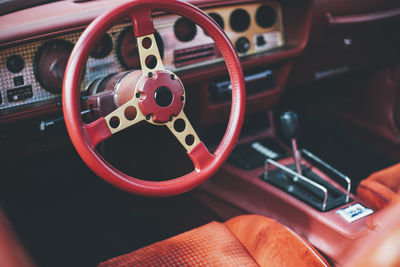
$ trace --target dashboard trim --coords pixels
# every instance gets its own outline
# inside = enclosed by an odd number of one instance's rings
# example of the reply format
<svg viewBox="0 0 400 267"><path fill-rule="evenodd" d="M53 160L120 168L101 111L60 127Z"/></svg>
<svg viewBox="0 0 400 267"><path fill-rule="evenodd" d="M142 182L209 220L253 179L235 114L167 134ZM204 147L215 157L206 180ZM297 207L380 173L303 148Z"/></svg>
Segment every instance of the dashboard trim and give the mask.
<svg viewBox="0 0 400 267"><path fill-rule="evenodd" d="M257 68L261 66L272 66L277 63L282 66L287 65L288 67L278 68L279 75L282 77L281 82L283 82L272 95L280 94L280 92L286 83L293 64L293 60L302 54L306 46L309 37L312 14L312 6L310 1L302 2L292 2L280 1L282 12L284 15L282 18L284 26L283 33L285 37L285 45L280 48L254 55L241 56L241 61L244 68ZM223 62L214 62L205 66L199 64L194 68L189 68L177 71L184 82L190 84L194 91L207 95L208 88L206 84L213 79L226 74L226 69ZM86 28L78 18L73 26L68 24L50 34L46 33L33 37L32 34L37 34L37 24L29 34L31 36L24 39L15 40L13 44L23 41L30 41L40 39L51 36L58 37L63 34L69 33ZM231 1L189 1L203 8L210 8L221 7L238 3L260 3L260 1L241 1L233 0ZM276 102L275 97L271 97L271 91L261 98L257 98L258 95L250 96L247 100L250 105L255 101L258 102L263 98L265 102L264 106L272 107ZM25 116L23 115L11 114L6 109L0 112L0 124L16 120ZM96 17L93 10L100 12L96 7L90 12L88 12L89 8L83 8L78 17L85 15L88 21L90 16ZM228 103L221 103L211 109L220 111L225 110ZM48 114L56 112L58 108L52 109L50 108L59 98L48 105ZM31 110L31 116L46 114L46 112ZM199 112L204 115L202 110L209 110L208 102L206 102ZM52 3L52 5L71 5L64 1ZM14 33L13 37L24 36L28 34L18 33ZM100 0L96 2L105 8L105 1ZM0 24L0 33L5 32L4 25ZM8 48L11 43L3 42L0 46L4 47L5 44ZM79 5L93 5L93 2L88 2ZM0 35L0 41L7 37L7 35ZM50 27L55 29L57 23L53 23ZM64 28L69 25L74 28L70 30ZM14 111L22 112L20 107ZM68 9L68 14L74 10ZM33 105L27 105L30 109ZM1 23L4 16L0 18ZM120 23L125 22L122 19Z"/></svg>
<svg viewBox="0 0 400 267"><path fill-rule="evenodd" d="M398 9L394 9L382 11L368 13L356 14L352 15L340 16L332 15L330 12L326 13L326 17L330 25L333 26L345 25L354 24L368 23L386 20L391 19L393 19L400 16L400 8L396 8Z"/></svg>
<svg viewBox="0 0 400 267"><path fill-rule="evenodd" d="M203 9L209 13L215 13L221 16L225 23L225 32L233 43L242 38L249 40L249 50L245 53L240 53L240 57L263 53L284 46L282 14L280 4L272 0L249 2L239 5L228 5L224 8L216 7ZM45 48L60 49L47 45L55 43L75 43L82 31L76 31L70 33L33 42L26 43L20 46L11 47L2 50L4 59L9 54L21 54L28 63L28 69L21 74L26 80L25 84L33 86L33 97L15 102L8 102L4 100L0 106L0 110L11 109L18 106L41 101L58 98L56 88L45 86L45 78L53 84L58 80L52 70L47 70L50 74L43 77L39 74L38 57ZM174 25L181 17L174 14L161 13L153 19L154 27L163 43L164 64L167 69L178 72L222 62L221 52L214 48L215 54L209 58L197 57L194 51L188 54L188 58L185 64L177 64L175 52L179 50L192 49L202 46L215 45L210 38L200 26L196 25L197 33L191 42L183 42L176 39ZM82 83L82 91L98 77L120 72L128 67L122 53L124 43L120 40L124 35L130 34L130 30L137 35L136 31L132 30L132 23L127 22L117 23L106 32L110 36L113 48L112 53L103 58L89 57L87 67ZM232 13L240 8L250 15L250 26L246 31L238 33L233 30L228 22ZM272 7L276 14L275 22L269 27L263 28L256 23L256 14L260 7L266 5ZM6 96L6 91L14 89L11 80L11 75L1 71L0 86L2 94ZM57 69L62 69L61 59L50 57ZM261 45L255 42L256 37L261 37L265 42ZM42 70L46 71L50 66L49 65ZM33 77L31 72L33 64Z"/></svg>

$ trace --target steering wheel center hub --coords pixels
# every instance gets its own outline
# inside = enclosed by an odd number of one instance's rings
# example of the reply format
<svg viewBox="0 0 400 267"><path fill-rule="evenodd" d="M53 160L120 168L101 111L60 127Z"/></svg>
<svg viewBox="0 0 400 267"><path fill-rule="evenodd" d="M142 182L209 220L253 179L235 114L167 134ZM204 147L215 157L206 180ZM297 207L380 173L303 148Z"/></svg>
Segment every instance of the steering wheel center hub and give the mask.
<svg viewBox="0 0 400 267"><path fill-rule="evenodd" d="M138 102L141 111L145 116L152 115L152 121L156 123L164 123L170 120L171 116L177 116L183 108L184 104L184 88L179 78L171 72L165 70L161 70L155 72L151 77L149 76L144 77L138 84L137 89L141 96Z"/></svg>
<svg viewBox="0 0 400 267"><path fill-rule="evenodd" d="M161 107L167 107L172 103L173 99L173 95L171 91L168 87L164 86L158 87L154 95L155 102Z"/></svg>

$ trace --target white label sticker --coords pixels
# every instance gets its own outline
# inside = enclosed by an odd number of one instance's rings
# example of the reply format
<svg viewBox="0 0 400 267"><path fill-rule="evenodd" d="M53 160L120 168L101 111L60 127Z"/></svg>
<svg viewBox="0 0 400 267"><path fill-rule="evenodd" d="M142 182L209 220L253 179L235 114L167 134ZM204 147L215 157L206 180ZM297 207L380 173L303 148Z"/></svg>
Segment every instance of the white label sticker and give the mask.
<svg viewBox="0 0 400 267"><path fill-rule="evenodd" d="M270 49L278 47L282 45L283 43L281 36L281 33L278 31L273 31L275 32L271 32L260 34L254 35L253 41L254 45L256 51Z"/></svg>
<svg viewBox="0 0 400 267"><path fill-rule="evenodd" d="M278 157L279 155L275 152L268 148L264 146L260 143L259 142L255 142L251 144L251 147L268 158L272 158L273 159Z"/></svg>
<svg viewBox="0 0 400 267"><path fill-rule="evenodd" d="M343 209L336 211L336 213L346 220L346 221L351 223L352 222L362 218L369 215L373 213L373 210L370 209L365 207L358 203L357 204L351 205Z"/></svg>

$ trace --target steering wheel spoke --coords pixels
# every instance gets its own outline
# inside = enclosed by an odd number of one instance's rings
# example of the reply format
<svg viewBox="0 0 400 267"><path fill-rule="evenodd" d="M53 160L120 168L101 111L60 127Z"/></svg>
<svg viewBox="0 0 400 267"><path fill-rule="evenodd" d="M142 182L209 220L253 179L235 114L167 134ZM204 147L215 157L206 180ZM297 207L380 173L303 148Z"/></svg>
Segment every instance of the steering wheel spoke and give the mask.
<svg viewBox="0 0 400 267"><path fill-rule="evenodd" d="M151 72L154 72L160 70L164 70L164 68L157 43L154 34L154 26L152 18L152 7L144 5L141 5L131 11L130 16L133 26L134 32L137 42L138 49L140 62L143 75L147 75Z"/></svg>
<svg viewBox="0 0 400 267"><path fill-rule="evenodd" d="M148 75L156 71L164 70L164 67L162 61L157 43L154 34L151 34L143 36L137 37L138 48L141 67L143 75Z"/></svg>
<svg viewBox="0 0 400 267"><path fill-rule="evenodd" d="M84 124L83 126L84 132L86 136L89 141L92 148L95 148L97 145L111 136L111 133L108 127L107 123L103 117L102 117L89 124Z"/></svg>
<svg viewBox="0 0 400 267"><path fill-rule="evenodd" d="M166 124L169 129L182 145L187 151L188 153L193 149L201 142L197 134L190 123L183 111L177 116L175 118L174 116L172 121L167 122Z"/></svg>
<svg viewBox="0 0 400 267"><path fill-rule="evenodd" d="M133 9L132 9L128 12L130 12L129 16L131 19L133 26L136 38L142 36L148 35L154 33L154 26L152 18L152 13L153 7L150 5L142 4L144 5L138 5Z"/></svg>
<svg viewBox="0 0 400 267"><path fill-rule="evenodd" d="M196 171L201 171L205 168L210 165L210 164L215 158L215 156L209 152L209 151L206 147L203 142L199 142L188 154L192 161L195 167Z"/></svg>
<svg viewBox="0 0 400 267"><path fill-rule="evenodd" d="M214 160L215 156L209 152L205 145L200 139L186 116L183 111L176 117L174 117L172 121L165 123L169 129L187 151L187 153L191 159L197 171L200 171L210 164Z"/></svg>
<svg viewBox="0 0 400 267"><path fill-rule="evenodd" d="M133 98L106 116L104 118L111 134L114 134L128 127L138 123L146 119L140 110L138 103L137 98Z"/></svg>

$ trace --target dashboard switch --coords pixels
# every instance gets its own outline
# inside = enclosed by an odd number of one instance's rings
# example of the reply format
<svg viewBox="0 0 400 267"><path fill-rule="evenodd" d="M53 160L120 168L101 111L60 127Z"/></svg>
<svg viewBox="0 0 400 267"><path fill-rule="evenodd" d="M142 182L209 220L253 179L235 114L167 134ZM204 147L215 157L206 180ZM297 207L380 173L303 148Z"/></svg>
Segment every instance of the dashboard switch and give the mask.
<svg viewBox="0 0 400 267"><path fill-rule="evenodd" d="M33 97L33 95L32 86L30 85L26 86L25 86L7 90L7 98L9 102L12 102L29 98Z"/></svg>
<svg viewBox="0 0 400 267"><path fill-rule="evenodd" d="M250 46L250 43L248 39L244 37L239 38L236 42L236 45L235 45L238 52L241 53L245 53L249 50Z"/></svg>
<svg viewBox="0 0 400 267"><path fill-rule="evenodd" d="M266 43L265 39L263 35L259 35L258 37L257 35L256 42L257 46L264 46Z"/></svg>
<svg viewBox="0 0 400 267"><path fill-rule="evenodd" d="M23 76L15 76L17 77L13 77L14 86L20 86L24 84L24 80Z"/></svg>

